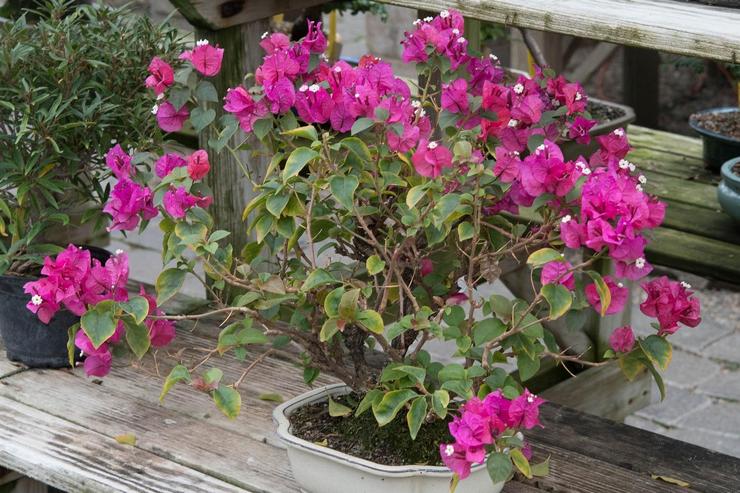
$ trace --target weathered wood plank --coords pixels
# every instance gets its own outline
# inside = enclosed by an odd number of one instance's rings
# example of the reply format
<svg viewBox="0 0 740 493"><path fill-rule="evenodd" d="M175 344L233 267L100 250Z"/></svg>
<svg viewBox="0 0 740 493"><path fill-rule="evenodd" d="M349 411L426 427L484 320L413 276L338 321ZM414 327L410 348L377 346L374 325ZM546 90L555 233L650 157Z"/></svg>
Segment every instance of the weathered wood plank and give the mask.
<svg viewBox="0 0 740 493"><path fill-rule="evenodd" d="M737 284L740 279L740 245L723 242L683 232L660 227L652 231L652 240L646 248L647 259L654 264L667 266L704 276Z"/></svg>
<svg viewBox="0 0 740 493"><path fill-rule="evenodd" d="M646 176L647 180L645 187L645 191L663 198L682 203L695 207L713 210L719 210L719 205L716 194L716 187L708 184L682 179L651 171L643 170L643 174Z"/></svg>
<svg viewBox="0 0 740 493"><path fill-rule="evenodd" d="M561 491L591 493L596 492L681 492L700 491L706 493L737 493L740 482L740 459L735 458L666 437L548 403L540 409L545 428L527 431L537 453L551 454L550 476L537 481L541 489L548 491ZM685 488L652 479L651 475L665 476L686 481L691 485Z"/></svg>
<svg viewBox="0 0 740 493"><path fill-rule="evenodd" d="M696 158L699 159L702 155L702 144L701 139L644 127L637 125L630 125L628 133L630 143L636 148L641 148L648 149Z"/></svg>
<svg viewBox="0 0 740 493"><path fill-rule="evenodd" d="M180 493L184 491L196 493L211 493L216 491L227 493L247 492L251 490L239 488L191 468L185 467L136 447L119 445L112 437L99 434L89 429L2 396L0 400L0 464L28 476L66 491L77 492L145 492ZM72 403L68 410L72 410L82 404Z"/></svg>
<svg viewBox="0 0 740 493"><path fill-rule="evenodd" d="M666 215L663 225L664 227L734 244L740 248L740 229L730 216L722 212L697 207L664 199L667 203Z"/></svg>
<svg viewBox="0 0 740 493"><path fill-rule="evenodd" d="M720 60L736 63L740 58L740 11L735 10L667 0L559 0L555 2L550 0L468 0L464 3L454 0L442 0L434 3L435 10L456 9L467 17L514 26L566 34L631 46L648 48L690 56ZM416 9L429 9L430 3L426 0L381 0L384 2Z"/></svg>

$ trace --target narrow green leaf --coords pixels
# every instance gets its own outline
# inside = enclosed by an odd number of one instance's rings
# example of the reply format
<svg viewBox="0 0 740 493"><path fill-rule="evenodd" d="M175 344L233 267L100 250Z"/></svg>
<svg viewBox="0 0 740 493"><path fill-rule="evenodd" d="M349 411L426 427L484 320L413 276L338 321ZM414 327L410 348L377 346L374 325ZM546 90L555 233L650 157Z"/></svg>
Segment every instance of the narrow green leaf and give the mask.
<svg viewBox="0 0 740 493"><path fill-rule="evenodd" d="M322 326L319 336L321 342L325 342L329 340L339 331L338 320L337 318L328 318Z"/></svg>
<svg viewBox="0 0 740 493"><path fill-rule="evenodd" d="M335 283L336 281L333 276L324 269L320 268L313 271L306 279L301 287L301 291L306 292L310 290L323 285Z"/></svg>
<svg viewBox="0 0 740 493"><path fill-rule="evenodd" d="M133 353L140 359L144 356L149 349L151 344L149 330L143 323L134 323L128 319L124 319L124 323L126 330L126 340Z"/></svg>
<svg viewBox="0 0 740 493"><path fill-rule="evenodd" d="M435 413L442 419L446 418L447 412L447 408L450 401L450 397L448 392L444 390L435 390L432 396L432 407Z"/></svg>
<svg viewBox="0 0 740 493"><path fill-rule="evenodd" d="M599 273L595 271L587 271L587 274L591 277L594 282L595 286L600 298L601 310L601 317L605 316L608 309L611 303L611 293L609 288Z"/></svg>
<svg viewBox="0 0 740 493"><path fill-rule="evenodd" d="M165 380L159 399L162 401L166 395L176 383L181 382L191 383L191 377L189 371L185 366L181 365L176 365L171 371Z"/></svg>
<svg viewBox="0 0 740 493"><path fill-rule="evenodd" d="M428 406L426 396L419 396L413 400L410 408L406 416L408 427L412 440L415 440L419 430L424 422L426 417Z"/></svg>
<svg viewBox="0 0 740 493"><path fill-rule="evenodd" d="M565 315L571 307L573 299L571 292L564 286L560 284L546 284L541 288L541 293L548 303L550 307L549 320L555 320Z"/></svg>
<svg viewBox="0 0 740 493"><path fill-rule="evenodd" d="M364 131L373 126L374 122L373 120L369 118L364 117L356 120L351 128L351 135L353 136Z"/></svg>
<svg viewBox="0 0 740 493"><path fill-rule="evenodd" d="M156 281L155 287L157 294L157 305L161 306L181 289L183 285L186 273L185 271L175 268L170 268L161 272Z"/></svg>
<svg viewBox="0 0 740 493"><path fill-rule="evenodd" d="M241 407L241 397L237 390L222 384L213 392L212 397L218 409L222 411L222 413L230 419L235 419L239 414Z"/></svg>
<svg viewBox="0 0 740 493"><path fill-rule="evenodd" d="M285 181L299 174L301 170L305 167L307 163L319 156L318 152L306 147L299 147L292 152L288 158L282 173L283 180Z"/></svg>
<svg viewBox="0 0 740 493"><path fill-rule="evenodd" d="M543 248L532 253L527 259L527 263L535 267L539 266L552 261L563 261L563 258L560 252L551 248Z"/></svg>
<svg viewBox="0 0 740 493"><path fill-rule="evenodd" d="M368 409L372 407L375 403L380 402L383 396L383 391L379 389L373 389L368 391L358 405L354 415L357 417L364 413Z"/></svg>
<svg viewBox="0 0 740 493"><path fill-rule="evenodd" d="M282 132L282 135L285 135L297 137L309 140L313 142L318 140L318 135L316 130L313 125L307 125Z"/></svg>
<svg viewBox="0 0 740 493"><path fill-rule="evenodd" d="M384 426L391 422L396 416L402 407L411 399L417 396L416 392L409 389L402 389L388 392L384 396L377 404L372 406L374 415L379 426Z"/></svg>
<svg viewBox="0 0 740 493"><path fill-rule="evenodd" d="M275 402L280 403L284 401L284 400L283 396L277 393L263 393L258 396L258 399L265 401Z"/></svg>
<svg viewBox="0 0 740 493"><path fill-rule="evenodd" d="M532 477L532 473L530 465L528 460L523 454L520 449L514 449L510 450L510 456L513 462L519 470L526 478L531 479Z"/></svg>

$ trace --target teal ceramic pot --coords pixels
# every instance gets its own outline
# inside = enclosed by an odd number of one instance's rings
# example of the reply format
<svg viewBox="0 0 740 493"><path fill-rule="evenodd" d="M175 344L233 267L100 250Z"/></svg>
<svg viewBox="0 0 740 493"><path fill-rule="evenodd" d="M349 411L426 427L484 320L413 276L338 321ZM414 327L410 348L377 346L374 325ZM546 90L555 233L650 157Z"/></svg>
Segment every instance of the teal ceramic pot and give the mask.
<svg viewBox="0 0 740 493"><path fill-rule="evenodd" d="M724 212L731 216L736 222L740 223L740 176L732 171L736 165L740 167L740 157L726 161L722 166L721 171L722 180L718 187L718 200Z"/></svg>
<svg viewBox="0 0 740 493"><path fill-rule="evenodd" d="M703 143L703 158L706 167L715 173L719 171L723 163L735 157L740 155L740 140L708 130L702 127L692 118L689 118L689 124L695 131L701 135ZM712 113L723 113L738 112L738 107L726 107L706 110L698 113L698 115Z"/></svg>

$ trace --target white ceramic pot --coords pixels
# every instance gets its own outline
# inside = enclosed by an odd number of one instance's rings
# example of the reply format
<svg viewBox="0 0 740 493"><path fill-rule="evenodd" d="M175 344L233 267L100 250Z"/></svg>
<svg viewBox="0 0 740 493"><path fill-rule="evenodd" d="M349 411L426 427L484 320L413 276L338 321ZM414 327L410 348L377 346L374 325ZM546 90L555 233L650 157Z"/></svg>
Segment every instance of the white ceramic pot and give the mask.
<svg viewBox="0 0 740 493"><path fill-rule="evenodd" d="M356 457L300 439L291 433L291 426L288 418L295 410L306 405L326 400L328 396L344 395L351 390L344 384L335 384L310 391L280 405L273 411L273 418L277 426L277 434L287 447L288 456L295 479L305 493L448 493L453 474L448 468L439 466L386 466ZM505 483L492 484L485 465L475 465L470 476L459 483L455 493L499 493Z"/></svg>

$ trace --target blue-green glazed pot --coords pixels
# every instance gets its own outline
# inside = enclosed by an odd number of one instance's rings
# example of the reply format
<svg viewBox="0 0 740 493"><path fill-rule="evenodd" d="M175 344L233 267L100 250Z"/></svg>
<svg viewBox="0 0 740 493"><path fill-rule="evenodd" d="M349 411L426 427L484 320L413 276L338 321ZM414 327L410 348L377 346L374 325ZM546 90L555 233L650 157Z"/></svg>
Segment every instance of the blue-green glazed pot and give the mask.
<svg viewBox="0 0 740 493"><path fill-rule="evenodd" d="M722 166L721 171L722 180L717 188L718 200L723 210L737 222L740 223L740 175L733 172L733 168L740 163L740 157L726 161Z"/></svg>

